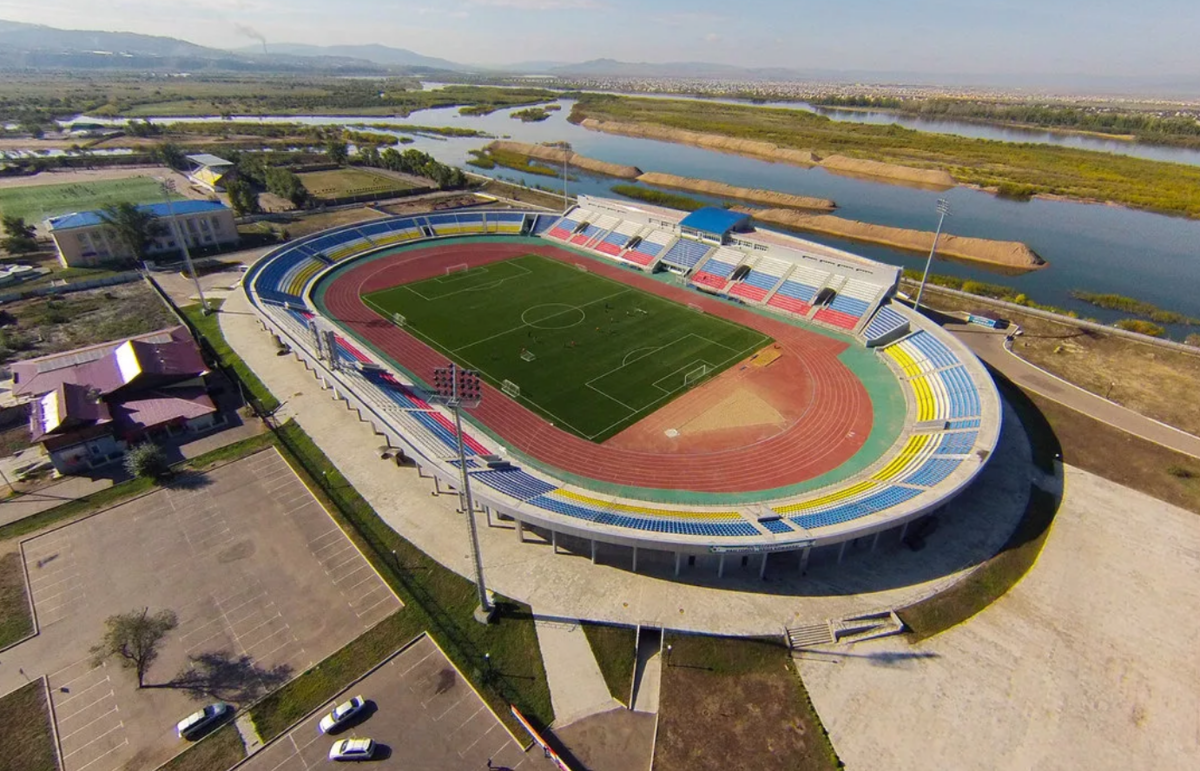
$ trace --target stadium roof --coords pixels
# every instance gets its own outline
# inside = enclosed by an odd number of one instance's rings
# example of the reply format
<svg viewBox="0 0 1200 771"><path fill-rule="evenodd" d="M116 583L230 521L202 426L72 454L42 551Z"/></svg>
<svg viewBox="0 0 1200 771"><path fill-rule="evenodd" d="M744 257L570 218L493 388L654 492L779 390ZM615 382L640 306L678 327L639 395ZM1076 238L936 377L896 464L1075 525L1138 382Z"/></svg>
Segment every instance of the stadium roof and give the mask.
<svg viewBox="0 0 1200 771"><path fill-rule="evenodd" d="M214 155L206 153L186 155L186 159L201 166L232 166L232 162Z"/></svg>
<svg viewBox="0 0 1200 771"><path fill-rule="evenodd" d="M102 221L99 210L64 215L50 219L50 230L55 231L100 225ZM221 211L227 209L224 205L216 202L192 200L174 201L172 205L175 216ZM157 217L170 217L170 212L166 203L138 206L141 210L150 212Z"/></svg>
<svg viewBox="0 0 1200 771"><path fill-rule="evenodd" d="M716 207L704 207L685 217L680 223L681 227L714 234L723 235L749 219L749 215Z"/></svg>

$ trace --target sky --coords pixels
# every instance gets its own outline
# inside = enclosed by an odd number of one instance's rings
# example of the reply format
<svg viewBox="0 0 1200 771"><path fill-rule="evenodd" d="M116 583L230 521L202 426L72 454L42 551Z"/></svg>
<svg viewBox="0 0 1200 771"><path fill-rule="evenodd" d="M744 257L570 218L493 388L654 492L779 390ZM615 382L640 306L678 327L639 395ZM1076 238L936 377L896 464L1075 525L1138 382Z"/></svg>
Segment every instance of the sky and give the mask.
<svg viewBox="0 0 1200 771"><path fill-rule="evenodd" d="M1200 0L1185 0L875 0L740 0L304 0L44 0L19 2L0 0L0 18L65 28L128 31L177 37L212 47L231 48L255 44L258 35L270 42L325 44L380 43L466 63L495 64L523 61L579 61L604 57L628 61L707 61L740 65L901 72L1064 74L1127 77L1188 74L1200 70Z"/></svg>

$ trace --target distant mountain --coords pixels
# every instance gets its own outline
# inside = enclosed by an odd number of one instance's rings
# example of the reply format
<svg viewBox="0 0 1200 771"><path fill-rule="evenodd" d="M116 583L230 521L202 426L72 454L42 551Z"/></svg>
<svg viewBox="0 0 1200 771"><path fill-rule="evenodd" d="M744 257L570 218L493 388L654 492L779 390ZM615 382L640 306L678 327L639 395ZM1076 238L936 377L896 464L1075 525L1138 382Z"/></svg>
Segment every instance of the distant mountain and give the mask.
<svg viewBox="0 0 1200 771"><path fill-rule="evenodd" d="M462 71L474 69L445 59L427 56L405 49L376 44L323 46L288 43L269 43L264 46L268 54L281 54L306 57L341 57L369 61L381 65L457 71ZM234 49L235 53L250 55L262 55L264 45L256 45Z"/></svg>
<svg viewBox="0 0 1200 771"><path fill-rule="evenodd" d="M575 64L570 64L553 67L548 70L548 74L566 77L686 78L695 79L758 79L753 76L753 70L736 66L702 62L632 63L603 58Z"/></svg>
<svg viewBox="0 0 1200 771"><path fill-rule="evenodd" d="M175 38L95 30L65 30L51 27L0 20L0 67L30 69L116 69L130 71L162 71L227 70L253 72L312 72L327 71L348 74L387 74L387 68L363 59L333 56L306 57L282 55L244 55L202 46Z"/></svg>

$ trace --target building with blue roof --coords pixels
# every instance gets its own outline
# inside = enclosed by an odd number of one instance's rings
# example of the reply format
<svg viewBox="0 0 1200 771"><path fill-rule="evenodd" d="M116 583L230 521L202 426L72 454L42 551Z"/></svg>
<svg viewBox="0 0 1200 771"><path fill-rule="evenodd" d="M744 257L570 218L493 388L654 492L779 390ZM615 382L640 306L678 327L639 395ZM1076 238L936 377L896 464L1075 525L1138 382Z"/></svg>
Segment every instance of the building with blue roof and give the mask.
<svg viewBox="0 0 1200 771"><path fill-rule="evenodd" d="M724 244L729 234L735 232L747 232L751 230L751 215L716 207L704 207L691 213L680 222L681 233L686 236L717 245Z"/></svg>
<svg viewBox="0 0 1200 771"><path fill-rule="evenodd" d="M232 211L221 203L195 200L185 200L137 207L152 214L166 226L166 233L153 241L148 251L151 256L180 253L181 247L177 239L182 237L190 250L204 250L236 244L239 238ZM48 220L50 234L58 249L60 262L65 267L87 267L129 260L133 257L128 248L104 221L99 210L61 215Z"/></svg>

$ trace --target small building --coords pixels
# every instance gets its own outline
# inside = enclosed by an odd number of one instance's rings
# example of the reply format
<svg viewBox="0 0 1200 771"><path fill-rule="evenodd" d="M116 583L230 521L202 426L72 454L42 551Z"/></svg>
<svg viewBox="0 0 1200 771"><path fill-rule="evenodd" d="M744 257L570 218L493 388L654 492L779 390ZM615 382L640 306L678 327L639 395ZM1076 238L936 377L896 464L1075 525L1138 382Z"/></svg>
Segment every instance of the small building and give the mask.
<svg viewBox="0 0 1200 771"><path fill-rule="evenodd" d="M181 233L190 249L203 249L236 244L239 238L232 211L221 203L206 201L187 200L173 202L169 208L165 202L138 207L150 212L167 226L166 232L152 243L149 250L149 255L178 254L181 249L176 239L176 230ZM132 254L101 217L99 210L62 215L48 219L49 232L58 250L60 262L64 267L87 267L131 259ZM171 226L172 210L177 228Z"/></svg>
<svg viewBox="0 0 1200 771"><path fill-rule="evenodd" d="M187 161L192 165L187 174L188 179L195 184L214 193L224 192L226 184L236 176L236 168L232 162L211 154L204 153L185 156Z"/></svg>
<svg viewBox="0 0 1200 771"><path fill-rule="evenodd" d="M711 245L722 245L728 242L729 234L747 232L751 229L751 215L716 207L703 207L691 213L678 224L682 235Z"/></svg>
<svg viewBox="0 0 1200 771"><path fill-rule="evenodd" d="M207 430L218 424L218 411L208 392L206 377L208 370L197 347L186 327L181 326L140 336L14 363L12 367L12 397L29 401L31 440L43 445L55 469L64 474L77 474L121 460L129 447L146 440L161 441Z"/></svg>

